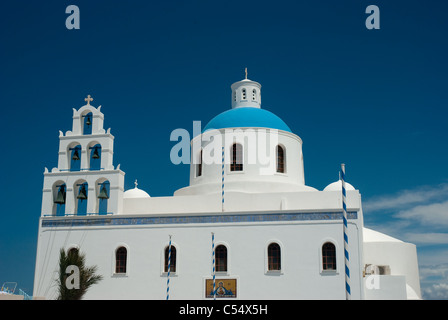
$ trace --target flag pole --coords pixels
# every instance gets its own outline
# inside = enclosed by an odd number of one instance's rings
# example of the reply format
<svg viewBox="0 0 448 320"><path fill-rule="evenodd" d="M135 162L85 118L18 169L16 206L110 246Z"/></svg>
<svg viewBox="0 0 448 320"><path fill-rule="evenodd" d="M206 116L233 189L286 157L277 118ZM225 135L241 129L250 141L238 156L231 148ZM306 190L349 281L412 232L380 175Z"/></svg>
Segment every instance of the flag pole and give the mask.
<svg viewBox="0 0 448 320"><path fill-rule="evenodd" d="M215 255L214 238L214 234L213 232L211 233L212 237L212 255L213 273L213 296L214 300L216 300L216 296L215 281Z"/></svg>
<svg viewBox="0 0 448 320"><path fill-rule="evenodd" d="M222 191L222 212L224 212L224 182L225 166L225 162L224 147L222 147Z"/></svg>
<svg viewBox="0 0 448 320"><path fill-rule="evenodd" d="M169 285L170 279L171 261L171 235L169 235L169 244L168 261L168 266L167 283L167 293L166 300L169 300Z"/></svg>
<svg viewBox="0 0 448 320"><path fill-rule="evenodd" d="M343 218L343 225L344 245L345 267L345 286L346 300L351 300L350 279L349 263L348 240L348 236L347 229L348 231L347 216L346 198L345 179L345 164L341 164L341 172L342 192L342 196Z"/></svg>

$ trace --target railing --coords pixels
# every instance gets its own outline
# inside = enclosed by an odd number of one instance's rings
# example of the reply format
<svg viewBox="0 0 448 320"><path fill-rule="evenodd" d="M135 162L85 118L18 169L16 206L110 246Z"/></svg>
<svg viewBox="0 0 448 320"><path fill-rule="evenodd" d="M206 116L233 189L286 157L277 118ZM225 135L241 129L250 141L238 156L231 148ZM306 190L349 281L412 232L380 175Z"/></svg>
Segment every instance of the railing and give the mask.
<svg viewBox="0 0 448 320"><path fill-rule="evenodd" d="M29 295L21 289L19 287L19 295L23 295L24 296L24 300L32 300L32 296Z"/></svg>
<svg viewBox="0 0 448 320"><path fill-rule="evenodd" d="M83 168L79 169L59 169L60 172L72 172L89 171L96 171L105 170L105 168Z"/></svg>
<svg viewBox="0 0 448 320"><path fill-rule="evenodd" d="M75 213L69 214L61 214L59 213L54 215L52 214L45 214L42 216L47 217L53 216L58 217L62 217L79 216L94 216L98 215L100 216L107 215L111 215L114 213L110 212L102 212L100 213L81 213L73 214Z"/></svg>

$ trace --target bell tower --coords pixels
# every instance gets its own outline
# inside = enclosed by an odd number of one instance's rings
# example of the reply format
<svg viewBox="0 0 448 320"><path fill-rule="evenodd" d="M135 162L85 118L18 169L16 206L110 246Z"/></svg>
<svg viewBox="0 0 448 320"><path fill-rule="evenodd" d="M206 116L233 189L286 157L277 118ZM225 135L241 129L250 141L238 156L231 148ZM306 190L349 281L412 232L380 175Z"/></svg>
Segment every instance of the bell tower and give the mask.
<svg viewBox="0 0 448 320"><path fill-rule="evenodd" d="M261 108L261 84L255 81L253 81L247 78L247 68L245 68L245 79L234 83L231 85L232 95L232 109L242 107L246 107Z"/></svg>
<svg viewBox="0 0 448 320"><path fill-rule="evenodd" d="M121 213L123 205L124 177L125 173L119 169L120 165L115 168L113 164L113 147L114 137L110 132L110 128L105 132L104 127L104 115L101 111L101 105L97 108L91 105L93 98L89 95L85 98L86 104L77 110L73 108L73 115L72 130L65 133L59 130L59 143L58 166L50 171L46 168L44 174L44 183L41 216L116 214Z"/></svg>

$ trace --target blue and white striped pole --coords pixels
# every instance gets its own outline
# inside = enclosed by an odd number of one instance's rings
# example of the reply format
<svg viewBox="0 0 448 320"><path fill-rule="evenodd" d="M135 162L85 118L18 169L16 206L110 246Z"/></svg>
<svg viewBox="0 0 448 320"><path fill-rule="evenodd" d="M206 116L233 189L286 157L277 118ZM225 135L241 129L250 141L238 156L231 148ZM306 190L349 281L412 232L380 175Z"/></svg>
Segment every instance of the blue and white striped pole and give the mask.
<svg viewBox="0 0 448 320"><path fill-rule="evenodd" d="M225 166L225 162L224 147L222 147L222 212L224 212L224 182Z"/></svg>
<svg viewBox="0 0 448 320"><path fill-rule="evenodd" d="M213 294L214 300L216 300L216 296L215 281L215 254L214 237L214 233L212 231L212 255L213 273Z"/></svg>
<svg viewBox="0 0 448 320"><path fill-rule="evenodd" d="M342 193L343 215L343 223L344 245L345 267L345 284L346 300L351 300L350 279L349 261L348 242L348 236L347 231L348 227L347 222L347 213L346 200L345 177L345 164L341 164L341 171Z"/></svg>
<svg viewBox="0 0 448 320"><path fill-rule="evenodd" d="M167 283L167 292L166 300L169 300L169 285L170 279L171 261L171 235L169 235L169 243L168 260L168 266Z"/></svg>

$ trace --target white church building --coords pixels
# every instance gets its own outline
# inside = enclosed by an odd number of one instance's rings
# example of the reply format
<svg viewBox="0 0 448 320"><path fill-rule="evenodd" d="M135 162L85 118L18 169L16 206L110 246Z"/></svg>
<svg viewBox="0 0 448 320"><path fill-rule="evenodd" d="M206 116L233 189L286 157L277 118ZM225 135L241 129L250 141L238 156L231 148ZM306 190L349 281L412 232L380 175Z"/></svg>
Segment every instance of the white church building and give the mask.
<svg viewBox="0 0 448 320"><path fill-rule="evenodd" d="M169 292L169 299L346 299L345 268L341 180L331 183L322 191L305 184L305 178L301 138L292 132L284 121L269 111L261 108L261 84L248 79L232 84L232 107L213 118L191 141L190 184L167 197L152 197L135 183L135 188L124 191L125 173L113 163L114 137L104 126L104 115L99 107L92 106L90 96L84 100L88 103L73 112L73 130L59 133L58 166L50 170L45 167L41 214L39 225L33 296L54 300L57 296L58 259L60 249L70 250L75 249L85 254L87 266L96 265L104 279L89 289L84 299L166 299ZM350 294L350 299L421 299L416 246L364 227L360 191L345 182L346 191Z"/></svg>

